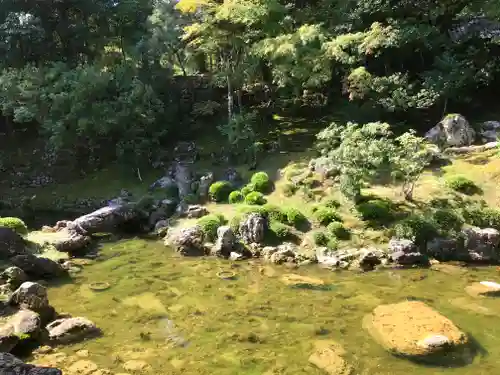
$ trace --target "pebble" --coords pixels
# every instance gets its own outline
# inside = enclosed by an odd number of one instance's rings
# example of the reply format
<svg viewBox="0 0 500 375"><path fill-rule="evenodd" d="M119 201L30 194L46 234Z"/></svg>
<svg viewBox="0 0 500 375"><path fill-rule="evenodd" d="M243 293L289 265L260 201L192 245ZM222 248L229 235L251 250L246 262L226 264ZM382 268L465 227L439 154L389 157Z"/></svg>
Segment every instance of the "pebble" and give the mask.
<svg viewBox="0 0 500 375"><path fill-rule="evenodd" d="M94 362L86 360L79 360L73 364L68 368L68 372L69 374L80 375L89 375L98 370L98 367Z"/></svg>

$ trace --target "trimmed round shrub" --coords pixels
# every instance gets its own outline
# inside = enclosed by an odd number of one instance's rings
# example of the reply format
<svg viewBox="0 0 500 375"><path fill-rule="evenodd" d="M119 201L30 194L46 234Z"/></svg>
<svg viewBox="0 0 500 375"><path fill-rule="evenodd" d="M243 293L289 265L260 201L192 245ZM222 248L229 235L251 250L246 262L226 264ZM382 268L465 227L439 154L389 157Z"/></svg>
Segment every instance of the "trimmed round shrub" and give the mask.
<svg viewBox="0 0 500 375"><path fill-rule="evenodd" d="M378 199L374 199L366 202L360 203L356 206L358 212L360 217L363 221L382 222L387 222L393 220L393 214L392 210L391 203L384 200Z"/></svg>
<svg viewBox="0 0 500 375"><path fill-rule="evenodd" d="M290 197L294 195L298 190L298 186L292 183L287 183L283 185L282 190L284 196L286 197Z"/></svg>
<svg viewBox="0 0 500 375"><path fill-rule="evenodd" d="M325 246L327 245L329 240L329 237L325 232L321 231L317 231L319 232L314 232L313 237L313 238L315 245L320 246Z"/></svg>
<svg viewBox="0 0 500 375"><path fill-rule="evenodd" d="M217 202L224 202L228 200L229 195L232 191L232 186L230 182L226 181L217 181L212 184L209 189L209 195L211 200Z"/></svg>
<svg viewBox="0 0 500 375"><path fill-rule="evenodd" d="M201 228L204 234L207 241L214 241L217 237L217 230L220 226L224 225L226 221L224 216L215 214L210 214L198 219L197 223Z"/></svg>
<svg viewBox="0 0 500 375"><path fill-rule="evenodd" d="M315 219L317 220L320 225L326 226L332 222L337 221L341 222L342 220L338 213L333 209L326 207L319 206L315 211L314 214Z"/></svg>
<svg viewBox="0 0 500 375"><path fill-rule="evenodd" d="M277 221L284 224L287 224L287 216L285 212L279 207L278 206L267 203L266 204L262 206L262 211L266 213L267 217L271 220Z"/></svg>
<svg viewBox="0 0 500 375"><path fill-rule="evenodd" d="M282 223L275 221L271 221L270 223L269 230L274 234L277 239L283 240L289 238L293 235L293 233L290 227Z"/></svg>
<svg viewBox="0 0 500 375"><path fill-rule="evenodd" d="M452 231L460 231L464 223L464 221L457 213L452 210L448 209L438 209L432 213L432 219L440 230L445 233Z"/></svg>
<svg viewBox="0 0 500 375"><path fill-rule="evenodd" d="M463 176L453 176L446 179L446 186L455 191L468 195L472 195L480 191L479 187L471 180Z"/></svg>
<svg viewBox="0 0 500 375"><path fill-rule="evenodd" d="M435 224L430 220L422 216L416 215L412 215L396 223L393 229L394 234L397 238L414 240L417 245L423 245L434 238L438 235L438 229Z"/></svg>
<svg viewBox="0 0 500 375"><path fill-rule="evenodd" d="M348 240L350 237L350 232L349 230L345 228L343 224L339 222L331 222L327 227L328 232L340 240Z"/></svg>
<svg viewBox="0 0 500 375"><path fill-rule="evenodd" d="M243 201L244 201L244 195L239 191L233 191L229 194L228 201L229 199L229 203L239 203Z"/></svg>
<svg viewBox="0 0 500 375"><path fill-rule="evenodd" d="M19 218L13 217L1 217L0 220L0 227L6 227L11 229L17 233L22 235L28 233L28 229L24 221Z"/></svg>
<svg viewBox="0 0 500 375"><path fill-rule="evenodd" d="M241 191L241 192L244 197L250 193L254 191L255 191L255 186L252 184L248 184L242 188Z"/></svg>
<svg viewBox="0 0 500 375"><path fill-rule="evenodd" d="M257 172L252 175L251 179L251 183L254 187L255 192L256 191L264 194L270 192L270 191L272 187L272 183L267 173L263 172Z"/></svg>
<svg viewBox="0 0 500 375"><path fill-rule="evenodd" d="M245 203L252 205L264 205L267 201L262 193L258 192L259 191L254 191L245 196Z"/></svg>
<svg viewBox="0 0 500 375"><path fill-rule="evenodd" d="M307 217L301 212L297 209L292 207L289 207L284 209L284 214L286 218L286 223L289 225L294 227L298 229L298 228L302 226L308 222Z"/></svg>

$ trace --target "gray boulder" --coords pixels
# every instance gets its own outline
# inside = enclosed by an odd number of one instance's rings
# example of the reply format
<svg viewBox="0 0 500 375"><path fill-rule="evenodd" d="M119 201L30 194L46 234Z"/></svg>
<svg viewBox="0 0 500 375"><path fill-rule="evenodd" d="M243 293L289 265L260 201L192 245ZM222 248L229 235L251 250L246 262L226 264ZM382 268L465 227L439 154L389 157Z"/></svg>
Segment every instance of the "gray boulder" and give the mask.
<svg viewBox="0 0 500 375"><path fill-rule="evenodd" d="M429 142L441 145L456 147L467 146L471 145L474 142L476 134L474 129L470 125L463 115L455 114L449 114L444 117L436 126L432 128L426 133L425 138L427 138Z"/></svg>
<svg viewBox="0 0 500 375"><path fill-rule="evenodd" d="M58 263L50 259L36 256L31 254L26 254L24 255L17 255L11 259L12 264L18 267L24 271L27 275L32 277L36 279L40 278L45 279L57 278L66 274L66 272L62 266Z"/></svg>
<svg viewBox="0 0 500 375"><path fill-rule="evenodd" d="M33 311L39 314L43 322L41 323L49 321L55 315L54 309L49 304L46 288L37 283L31 282L24 282L11 296L9 300L9 304L19 307L19 308Z"/></svg>
<svg viewBox="0 0 500 375"><path fill-rule="evenodd" d="M204 234L202 230L199 226L192 226L194 227L183 228L172 233L168 235L165 241L165 245L173 247L175 251L185 256L201 256L206 254L207 250L204 245Z"/></svg>
<svg viewBox="0 0 500 375"><path fill-rule="evenodd" d="M482 124L480 132L481 139L483 143L495 142L498 141L500 130L500 122L498 121L487 121Z"/></svg>
<svg viewBox="0 0 500 375"><path fill-rule="evenodd" d="M41 322L39 314L29 310L20 310L8 319L7 323L0 327L0 351L9 352L21 342L27 339L33 339L37 338L40 332Z"/></svg>
<svg viewBox="0 0 500 375"><path fill-rule="evenodd" d="M264 240L266 232L268 228L268 224L266 218L260 214L256 213L252 213L247 216L240 224L239 228L239 232L243 241L248 244L255 243L262 243Z"/></svg>
<svg viewBox="0 0 500 375"><path fill-rule="evenodd" d="M232 229L228 226L222 226L217 229L217 239L215 244L212 250L212 255L223 257L228 257L235 247L237 240L235 235Z"/></svg>
<svg viewBox="0 0 500 375"><path fill-rule="evenodd" d="M27 251L26 247L26 243L24 239L14 231L9 228L4 227L0 227L0 258L7 259L13 256L21 254L25 254Z"/></svg>
<svg viewBox="0 0 500 375"><path fill-rule="evenodd" d="M209 199L209 190L210 186L214 181L214 177L212 172L209 172L204 175L200 177L199 181L198 190L198 195L201 201L205 201Z"/></svg>
<svg viewBox="0 0 500 375"><path fill-rule="evenodd" d="M412 265L428 265L428 258L418 250L416 245L412 240L404 239L400 239L393 237L390 241L388 247L389 258L396 264L405 266Z"/></svg>
<svg viewBox="0 0 500 375"><path fill-rule="evenodd" d="M39 367L32 365L26 364L14 356L8 353L4 353L0 352L0 374L5 375L61 375L63 374L61 370L54 368L43 367Z"/></svg>
<svg viewBox="0 0 500 375"><path fill-rule="evenodd" d="M91 321L82 317L72 317L70 318L64 318L55 320L46 326L49 335L49 339L52 343L61 344L74 343L89 338L99 336L101 333L100 329Z"/></svg>
<svg viewBox="0 0 500 375"><path fill-rule="evenodd" d="M470 228L466 228L462 230L465 240L466 257L471 261L486 262L495 262L500 260L500 252L499 248L500 240L500 233L497 229L489 228L482 229L475 227Z"/></svg>
<svg viewBox="0 0 500 375"><path fill-rule="evenodd" d="M12 266L14 267L9 267L3 271L0 275L0 279L4 280L10 287L14 290L19 287L22 283L28 280L27 276L23 270L18 267Z"/></svg>

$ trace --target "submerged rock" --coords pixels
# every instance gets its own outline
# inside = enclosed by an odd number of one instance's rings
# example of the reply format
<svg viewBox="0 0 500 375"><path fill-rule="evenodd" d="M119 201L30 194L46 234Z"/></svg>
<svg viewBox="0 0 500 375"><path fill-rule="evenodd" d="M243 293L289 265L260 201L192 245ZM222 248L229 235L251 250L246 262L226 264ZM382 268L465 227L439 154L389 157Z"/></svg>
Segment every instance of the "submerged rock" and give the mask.
<svg viewBox="0 0 500 375"><path fill-rule="evenodd" d="M43 367L39 367L32 365L26 364L14 356L8 353L4 353L0 352L0 374L11 375L62 375L62 371L58 369L54 368Z"/></svg>
<svg viewBox="0 0 500 375"><path fill-rule="evenodd" d="M319 341L315 342L315 351L309 358L309 362L330 375L351 375L353 372L353 368L344 360L345 352L341 345L333 341L328 341Z"/></svg>
<svg viewBox="0 0 500 375"><path fill-rule="evenodd" d="M200 226L193 226L195 227L183 228L171 234L169 234L165 241L165 245L172 246L174 250L185 256L200 256L205 255L206 251L204 244L204 234Z"/></svg>
<svg viewBox="0 0 500 375"><path fill-rule="evenodd" d="M27 252L25 240L18 234L14 231L9 228L4 227L0 227L0 258L7 259L13 256L24 254Z"/></svg>
<svg viewBox="0 0 500 375"><path fill-rule="evenodd" d="M372 313L366 316L363 322L364 326L380 344L393 353L410 357L422 358L433 354L445 348L451 349L460 347L468 343L468 336L463 332L448 319L420 301L408 301L389 305L381 305L374 309Z"/></svg>
<svg viewBox="0 0 500 375"><path fill-rule="evenodd" d="M256 213L251 213L241 222L239 228L239 232L243 241L248 244L257 243L263 243L268 224L266 218L260 214Z"/></svg>
<svg viewBox="0 0 500 375"><path fill-rule="evenodd" d="M208 214L208 210L204 207L200 205L189 205L185 211L184 214L187 218L199 218L204 216Z"/></svg>
<svg viewBox="0 0 500 375"><path fill-rule="evenodd" d="M52 232L40 231L35 231L28 234L27 239L32 242L40 246L51 245L58 251L71 253L79 251L86 248L92 241L91 237L83 235L74 231L69 230L65 227L57 231Z"/></svg>
<svg viewBox="0 0 500 375"><path fill-rule="evenodd" d="M49 335L49 339L56 344L71 343L83 340L83 339L100 335L101 333L100 329L96 327L96 325L88 319L80 317L76 317L74 318L64 318L55 320L46 326Z"/></svg>

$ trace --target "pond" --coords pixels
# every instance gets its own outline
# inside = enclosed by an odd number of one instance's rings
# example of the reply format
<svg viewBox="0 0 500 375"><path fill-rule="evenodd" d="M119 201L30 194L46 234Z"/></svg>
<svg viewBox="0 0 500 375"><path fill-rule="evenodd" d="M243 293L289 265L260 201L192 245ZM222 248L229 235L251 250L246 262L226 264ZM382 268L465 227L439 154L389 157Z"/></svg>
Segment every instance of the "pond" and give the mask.
<svg viewBox="0 0 500 375"><path fill-rule="evenodd" d="M115 373L133 373L134 368L153 374L239 374L243 375L266 374L325 374L308 362L316 341L324 339L336 341L344 347L347 361L354 367L353 374L372 375L407 374L500 374L500 298L472 298L463 290L471 283L484 280L498 281L500 275L495 267L468 268L462 272L443 272L435 270L387 270L364 273L327 271L313 265L292 270L283 266L274 266L251 260L234 263L213 258L182 258L159 243L140 239L130 239L104 245L101 251L102 257L75 276L73 283L49 287L50 302L58 311L86 317L94 321L104 332L103 337L61 348L69 357L82 350L88 351L88 360ZM416 299L424 301L451 320L479 343L481 350L468 366L449 368L424 366L390 355L362 328L363 317L378 305ZM100 282L110 283L109 289L94 291L88 285Z"/></svg>

